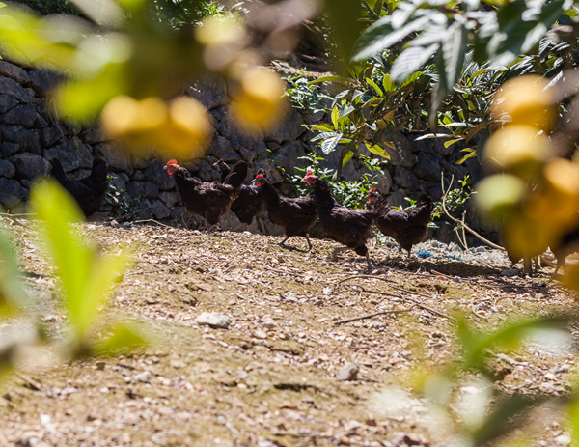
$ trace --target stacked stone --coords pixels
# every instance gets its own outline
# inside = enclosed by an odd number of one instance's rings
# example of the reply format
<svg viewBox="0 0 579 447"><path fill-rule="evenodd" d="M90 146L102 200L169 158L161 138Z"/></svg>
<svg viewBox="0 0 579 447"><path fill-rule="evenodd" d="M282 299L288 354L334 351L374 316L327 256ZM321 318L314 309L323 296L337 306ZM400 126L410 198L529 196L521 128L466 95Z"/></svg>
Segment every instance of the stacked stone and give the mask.
<svg viewBox="0 0 579 447"><path fill-rule="evenodd" d="M139 218L180 219L183 213L173 179L163 169L163 165L172 154L157 157L151 151L127 152L119 144L109 140L95 127L73 126L57 121L53 102L47 92L62 78L54 73L15 65L0 59L0 207L16 212L25 210L29 190L32 183L47 176L51 168L48 160L55 157L60 159L67 174L74 180L89 175L93 160L98 156L105 160L117 190L125 190L129 199L140 197L142 207ZM286 194L291 193L291 187L275 167L282 167L288 175L298 174L296 167L306 167L308 161L298 159L312 150L305 124L313 124L328 121L328 115L321 112L314 114L289 108L282 121L268 129L255 128L250 134L236 126L228 112L230 99L228 83L220 75L211 75L200 80L176 93L198 99L209 111L212 126L208 141L207 155L199 160L179 158L179 162L202 181L217 181L221 175L211 165L220 158L230 163L243 158L251 164L251 177L261 168L265 169L274 183ZM463 165L454 164L462 154L458 151L464 146L454 145L444 148L444 139L425 139L417 141L418 135L393 131L385 138L394 142L398 150L391 151L392 159L382 165L386 175L378 179L378 190L387 196L391 205L406 205L404 197L417 198L422 191L427 191L435 201L441 198L440 173L444 170L446 178L462 179L467 173L471 175L471 184L483 177L477 160L471 159ZM357 181L368 171L361 160L355 158L343 169L343 177L349 181ZM339 162L340 148L322 162L322 167L335 169ZM227 228L235 228L239 223L232 214L222 223ZM269 234L277 233L270 224L265 226ZM473 224L480 229L479 222Z"/></svg>

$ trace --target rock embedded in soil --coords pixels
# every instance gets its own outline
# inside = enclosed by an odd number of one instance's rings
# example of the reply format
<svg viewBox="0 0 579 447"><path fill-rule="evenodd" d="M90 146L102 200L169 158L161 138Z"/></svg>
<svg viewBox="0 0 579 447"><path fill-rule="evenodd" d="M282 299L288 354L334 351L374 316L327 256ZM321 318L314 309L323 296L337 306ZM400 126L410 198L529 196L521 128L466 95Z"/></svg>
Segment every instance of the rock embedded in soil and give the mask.
<svg viewBox="0 0 579 447"><path fill-rule="evenodd" d="M214 313L204 312L197 318L196 322L199 324L205 324L215 328L220 328L227 329L231 323L231 319L226 315L218 313Z"/></svg>
<svg viewBox="0 0 579 447"><path fill-rule="evenodd" d="M336 375L336 379L340 381L352 380L356 380L359 369L359 365L354 362L348 364L339 371Z"/></svg>

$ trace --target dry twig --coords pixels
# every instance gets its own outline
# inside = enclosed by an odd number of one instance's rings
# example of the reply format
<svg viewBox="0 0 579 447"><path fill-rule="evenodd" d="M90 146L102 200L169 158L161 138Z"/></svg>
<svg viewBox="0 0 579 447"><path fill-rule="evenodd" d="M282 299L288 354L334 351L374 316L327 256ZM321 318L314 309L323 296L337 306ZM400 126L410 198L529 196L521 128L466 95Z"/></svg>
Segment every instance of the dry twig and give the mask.
<svg viewBox="0 0 579 447"><path fill-rule="evenodd" d="M368 319L370 319L377 316L388 314L403 313L408 312L412 309L405 309L403 310L392 310L376 312L377 313L363 315L361 316L348 319L341 320L334 322L334 325L338 325L343 324L349 322L358 321Z"/></svg>
<svg viewBox="0 0 579 447"><path fill-rule="evenodd" d="M441 183L443 192L442 199L442 206L445 213L449 218L462 227L464 236L464 229L465 229L488 245L494 248L502 251L506 251L505 248L490 241L479 234L473 230L468 226L464 222L464 214L462 221L456 218L450 214L446 207L446 200L451 187L454 181L454 176L452 177L451 182L447 190L444 186L444 174L445 173L441 172Z"/></svg>

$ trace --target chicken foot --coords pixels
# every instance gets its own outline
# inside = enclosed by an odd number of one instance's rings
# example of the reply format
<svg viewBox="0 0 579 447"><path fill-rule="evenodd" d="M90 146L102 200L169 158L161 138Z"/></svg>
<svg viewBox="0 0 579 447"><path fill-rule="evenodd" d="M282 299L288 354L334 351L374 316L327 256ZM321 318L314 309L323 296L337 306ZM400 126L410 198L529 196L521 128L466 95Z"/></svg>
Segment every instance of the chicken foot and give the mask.
<svg viewBox="0 0 579 447"><path fill-rule="evenodd" d="M338 247L333 251L331 255L328 256L327 260L331 261L335 261L339 260L337 255L342 252L351 249L347 247ZM370 275L373 269L373 268L370 257L369 252L366 253L366 258L368 265L368 272Z"/></svg>
<svg viewBox="0 0 579 447"><path fill-rule="evenodd" d="M297 250L302 251L294 247L289 246L286 244L285 243L290 237L291 236L286 236L286 238L278 244L281 246L285 248L293 250ZM306 252L309 252L313 247L308 235L306 234L305 236L307 240L309 248L308 249Z"/></svg>

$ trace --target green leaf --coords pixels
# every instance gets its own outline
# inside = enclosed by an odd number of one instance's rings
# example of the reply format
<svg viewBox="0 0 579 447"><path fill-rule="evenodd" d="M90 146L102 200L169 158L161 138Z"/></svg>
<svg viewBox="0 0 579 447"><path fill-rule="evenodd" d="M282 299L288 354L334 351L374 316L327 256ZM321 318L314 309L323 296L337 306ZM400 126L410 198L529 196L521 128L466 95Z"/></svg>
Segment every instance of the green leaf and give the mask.
<svg viewBox="0 0 579 447"><path fill-rule="evenodd" d="M338 144L339 144L341 137L342 139L342 135L340 132L338 135L324 140L321 144L321 148L323 153L327 155L328 154L334 151Z"/></svg>
<svg viewBox="0 0 579 447"><path fill-rule="evenodd" d="M323 124L319 125L315 125L310 128L313 130L318 130L322 131L333 132L334 130L334 128L327 124Z"/></svg>
<svg viewBox="0 0 579 447"><path fill-rule="evenodd" d="M390 75L395 83L400 83L408 79L412 74L421 69L432 56L438 51L440 44L436 43L428 46L429 47L416 46L412 46L403 50L397 58L392 67Z"/></svg>
<svg viewBox="0 0 579 447"><path fill-rule="evenodd" d="M374 89L377 95L381 98L385 95L384 94L377 84L371 79L370 78L366 78L366 82Z"/></svg>
<svg viewBox="0 0 579 447"><path fill-rule="evenodd" d="M472 157L476 157L476 152L474 151L465 155L459 160L456 162L454 163L458 165L464 163L467 159Z"/></svg>
<svg viewBox="0 0 579 447"><path fill-rule="evenodd" d="M453 144L455 144L457 142L462 140L462 138L458 138L444 142L444 147L447 148Z"/></svg>
<svg viewBox="0 0 579 447"><path fill-rule="evenodd" d="M373 23L360 37L354 46L353 61L359 61L367 58L388 48L392 45L401 41L411 34L425 29L430 19L427 15L423 15L407 23L396 29L391 25L391 16L386 16Z"/></svg>
<svg viewBox="0 0 579 447"><path fill-rule="evenodd" d="M385 93L389 93L395 91L396 87L394 83L391 78L390 74L386 74L383 78L382 85L383 88Z"/></svg>
<svg viewBox="0 0 579 447"><path fill-rule="evenodd" d="M341 76L323 76L321 77L316 79L309 82L309 85L311 85L324 82L343 82L352 83L356 83L358 82L354 79Z"/></svg>
<svg viewBox="0 0 579 447"><path fill-rule="evenodd" d="M66 309L76 337L80 342L90 328L102 305L106 303L109 290L127 264L129 256L123 252L118 256L97 257L96 249L93 245L79 239L75 232L73 223L83 220L83 216L77 204L60 184L52 181L47 181L35 186L31 192L31 208L36 213L41 224L40 235L46 251L53 261L63 289Z"/></svg>
<svg viewBox="0 0 579 447"><path fill-rule="evenodd" d="M331 115L331 121L334 126L334 127L337 131L338 127L338 122L340 115L338 105L336 104L332 110Z"/></svg>

